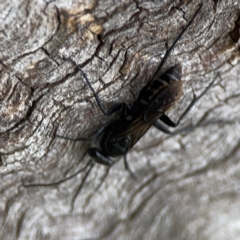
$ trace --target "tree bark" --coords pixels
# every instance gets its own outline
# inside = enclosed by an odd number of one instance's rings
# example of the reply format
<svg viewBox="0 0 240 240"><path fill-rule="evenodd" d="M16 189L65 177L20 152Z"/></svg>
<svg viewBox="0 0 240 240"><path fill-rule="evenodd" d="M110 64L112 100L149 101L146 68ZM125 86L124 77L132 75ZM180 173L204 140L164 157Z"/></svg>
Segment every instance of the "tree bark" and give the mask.
<svg viewBox="0 0 240 240"><path fill-rule="evenodd" d="M82 75L69 59L79 64L88 77L106 109L118 102L132 103L155 72L167 49L194 15L201 1L143 1L139 0L125 1L12 1L8 0L1 3L0 58L1 77L0 90L0 172L1 176L0 199L0 239L161 239L165 240L208 239L239 239L240 201L239 183L240 133L240 53L239 49L240 9L239 0L205 1L197 17L179 41L164 66L163 71L176 64L181 63L184 94L168 115L175 122L193 99L192 89L198 97L219 72L219 76L213 86L194 107L176 130L176 134L169 136L152 127L128 154L128 162L137 179L133 178L125 168L121 157L111 168L97 164L89 165L88 148L99 143L86 141L77 142L59 138L55 135L73 138L86 137L117 116L104 117ZM83 168L85 169L68 180L58 183Z"/></svg>

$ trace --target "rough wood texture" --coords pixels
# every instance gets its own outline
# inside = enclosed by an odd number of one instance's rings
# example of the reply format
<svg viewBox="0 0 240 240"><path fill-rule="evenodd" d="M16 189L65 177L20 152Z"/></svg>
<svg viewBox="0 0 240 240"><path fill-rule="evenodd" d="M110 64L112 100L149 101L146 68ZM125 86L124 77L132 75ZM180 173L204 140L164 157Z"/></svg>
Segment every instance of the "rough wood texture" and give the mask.
<svg viewBox="0 0 240 240"><path fill-rule="evenodd" d="M166 50L176 38L198 7L199 1L143 1L139 0L119 1L64 1L37 1L9 0L0 2L0 67L1 71L0 88L0 151L1 155L0 216L0 239L159 239L163 240L210 239L240 239L240 195L239 191L240 177L240 136L240 82L239 21L240 11L239 0L203 1L203 6L197 18L180 41L168 60L164 70L177 63L181 63L183 72L184 94L180 102L169 114L175 122L192 99L192 87L198 96L219 71L222 77L198 103L178 128L186 130L173 136L168 136L152 128L132 150L128 155L129 163L138 179L134 180L124 168L122 158L111 168L97 165L60 184L52 186L24 187L22 183L50 183L66 178L86 165L89 159L85 152L91 144L87 142L72 142L55 137L56 134L71 137L87 137L110 119L103 116L82 76L67 58L71 58L81 65L96 89L106 108L117 102L123 101L130 103L153 74Z"/></svg>

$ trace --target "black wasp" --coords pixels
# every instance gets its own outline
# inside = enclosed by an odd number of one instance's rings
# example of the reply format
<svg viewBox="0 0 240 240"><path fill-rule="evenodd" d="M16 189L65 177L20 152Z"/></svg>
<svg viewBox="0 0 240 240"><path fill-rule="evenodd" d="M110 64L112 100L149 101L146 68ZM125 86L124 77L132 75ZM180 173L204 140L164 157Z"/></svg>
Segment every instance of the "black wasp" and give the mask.
<svg viewBox="0 0 240 240"><path fill-rule="evenodd" d="M165 114L178 100L182 94L181 67L177 64L162 74L160 74L162 68L174 47L187 29L192 23L199 12L202 5L199 8L195 13L191 20L182 31L172 45L167 51L152 79L150 81L141 91L136 101L129 105L123 102L115 105L107 111L104 108L97 94L93 88L87 76L84 72L74 61L70 59L77 67L82 74L89 87L93 93L98 105L105 117L117 112L118 114L115 120L109 122L98 130L91 139L95 139L101 136L99 144L99 148L89 148L88 153L95 162L105 165L112 165L114 157L124 156L125 166L128 168L125 156L127 153L146 132L149 128L153 125L165 133L171 133L161 122L171 127L176 127L193 106L206 92L210 88L214 81L213 81L198 98L194 95L194 99L184 112L180 117L177 123L175 123ZM57 136L62 138L75 141L90 140L82 138L75 139L67 138L69 137Z"/></svg>
<svg viewBox="0 0 240 240"><path fill-rule="evenodd" d="M81 68L73 60L69 59L79 70L82 74L89 87L93 93L97 103L104 115L108 116L114 113L118 114L115 120L113 120L101 127L98 131L94 133L92 138L80 138L74 139L57 135L58 137L74 141L80 141L97 139L101 136L99 144L99 148L89 148L88 153L94 162L105 165L112 165L114 162L112 158L122 156L124 156L125 167L131 172L126 161L126 154L146 132L149 128L153 125L162 131L168 134L172 133L161 123L163 123L171 127L176 127L189 111L192 107L208 90L212 85L216 78L212 81L208 87L204 90L200 96L196 97L194 93L194 98L191 103L182 114L176 124L165 114L178 100L182 94L181 67L179 64L172 67L161 75L161 70L168 58L171 52L184 33L192 23L199 12L202 6L201 4L190 21L185 27L171 46L166 52L157 70L153 77L145 87L141 91L136 101L129 105L123 102L116 104L107 111L104 108L97 94L93 88L87 76ZM57 184L67 180L87 168L89 164L88 165L71 176L54 184ZM53 185L53 184L32 184L24 186L44 186Z"/></svg>
<svg viewBox="0 0 240 240"><path fill-rule="evenodd" d="M141 91L136 101L129 105L123 102L115 105L107 111L104 108L101 101L92 86L87 76L81 68L74 61L70 59L79 69L87 83L93 93L98 105L106 117L118 111L118 115L115 120L111 121L102 127L94 134L94 138L101 136L100 144L100 148L89 148L88 153L95 162L106 165L110 165L114 163L113 158L125 155L146 132L153 125L165 133L171 133L161 122L162 122L171 127L176 127L195 103L203 94L197 98L194 94L194 99L192 102L180 117L177 123L175 123L164 113L167 111L175 104L182 94L181 67L177 65L171 68L162 74L160 74L162 68L174 47L188 27L191 25L201 8L201 5L190 21L182 31L172 45L167 51L153 77L150 81ZM83 138L73 139L65 137L59 136L58 137L75 141L80 141L85 139Z"/></svg>

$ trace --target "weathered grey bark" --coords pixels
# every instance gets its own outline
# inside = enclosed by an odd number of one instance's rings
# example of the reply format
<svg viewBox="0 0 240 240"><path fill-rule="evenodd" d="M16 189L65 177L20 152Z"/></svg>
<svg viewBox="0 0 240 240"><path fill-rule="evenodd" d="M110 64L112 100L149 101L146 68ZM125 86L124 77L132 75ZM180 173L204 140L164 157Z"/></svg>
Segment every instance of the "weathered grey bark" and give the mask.
<svg viewBox="0 0 240 240"><path fill-rule="evenodd" d="M86 165L90 159L85 152L91 143L73 142L54 137L56 134L74 138L88 136L110 119L103 116L82 76L67 58L71 58L81 65L93 84L106 108L121 100L130 103L153 74L165 52L193 15L201 1L105 1L17 1L9 0L0 2L1 13L0 38L1 95L0 120L1 183L0 190L0 239L185 239L240 239L240 195L239 191L240 125L240 96L239 27L237 21L240 9L238 0L226 1L203 1L203 6L197 18L181 39L165 65L164 70L177 63L181 63L183 72L184 94L180 102L169 114L175 122L193 97L192 88L198 96L219 71L222 76L189 114L178 129L186 127L185 131L173 136L167 136L152 128L128 154L129 164L139 179L134 180L124 168L122 158L110 168L97 164L67 181L53 186L24 187L23 184L46 183L55 182L69 176Z"/></svg>

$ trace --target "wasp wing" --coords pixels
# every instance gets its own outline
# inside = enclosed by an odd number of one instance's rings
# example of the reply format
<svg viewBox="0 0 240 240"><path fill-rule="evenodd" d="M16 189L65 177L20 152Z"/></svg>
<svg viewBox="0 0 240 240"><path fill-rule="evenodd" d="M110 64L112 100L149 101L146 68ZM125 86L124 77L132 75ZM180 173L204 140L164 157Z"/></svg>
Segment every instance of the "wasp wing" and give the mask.
<svg viewBox="0 0 240 240"><path fill-rule="evenodd" d="M131 143L129 147L132 148L139 139L146 133L148 129L152 126L153 122L147 121L149 122L145 122L142 120L142 116L137 117L134 121L127 125L126 126L125 128L120 131L116 138L118 140L126 136L131 135Z"/></svg>
<svg viewBox="0 0 240 240"><path fill-rule="evenodd" d="M183 82L179 81L172 82L166 87L161 88L155 95L148 104L147 107L144 107L139 111L137 116L134 116L132 120L126 122L120 130L116 136L116 141L126 136L131 135L132 139L130 146L131 149L136 143L147 131L151 127L155 121L165 114L165 112L169 111L172 107L179 99L182 93L182 83Z"/></svg>

